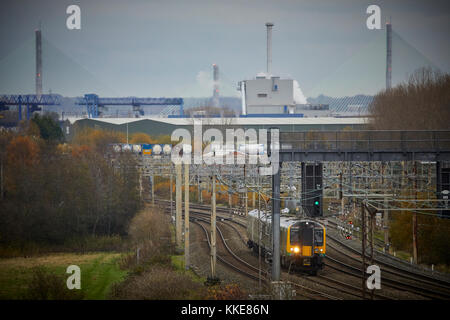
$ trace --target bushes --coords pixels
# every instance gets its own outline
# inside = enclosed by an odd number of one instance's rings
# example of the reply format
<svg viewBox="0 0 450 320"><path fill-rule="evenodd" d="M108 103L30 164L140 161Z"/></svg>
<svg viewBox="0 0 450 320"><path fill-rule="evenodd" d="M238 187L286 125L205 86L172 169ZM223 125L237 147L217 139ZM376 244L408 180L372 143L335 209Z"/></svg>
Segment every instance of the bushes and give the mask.
<svg viewBox="0 0 450 320"><path fill-rule="evenodd" d="M66 283L66 279L64 277L53 274L41 267L33 269L33 275L23 299L36 300L79 300L83 299L84 295L81 290L68 290Z"/></svg>
<svg viewBox="0 0 450 320"><path fill-rule="evenodd" d="M450 236L450 220L427 215L423 215L417 214L418 234L418 255L419 263L434 264L443 264L450 265ZM393 216L390 228L390 238L395 249L412 253L412 214L409 212L399 212Z"/></svg>
<svg viewBox="0 0 450 320"><path fill-rule="evenodd" d="M203 299L206 294L206 288L202 283L194 281L188 274L176 272L171 266L154 265L142 274L133 276L125 282L114 286L112 290L112 297L117 299L160 300L197 299Z"/></svg>
<svg viewBox="0 0 450 320"><path fill-rule="evenodd" d="M155 209L149 208L138 214L130 223L129 231L130 239L134 248L140 247L140 263L137 263L136 254L130 254L122 260L122 267L133 270L132 275L124 282L115 285L111 292L111 298L118 299L136 299L143 300L150 299L165 300L188 299L245 299L246 295L237 285L232 284L207 288L203 280L198 278L190 271L185 271L177 261L183 261L183 256L171 256L175 251L171 243L170 217L159 212Z"/></svg>
<svg viewBox="0 0 450 320"><path fill-rule="evenodd" d="M202 299L206 294L206 289L202 283L194 281L190 273L178 272L172 264L171 255L175 252L172 243L170 227L170 217L159 212L155 209L151 208L146 208L133 218L129 227L129 235L131 244L135 252L123 258L121 265L124 268L130 269L134 272L125 282L118 284L113 287L111 297L117 299L159 299L163 300L178 299ZM139 247L139 262L137 261L136 250Z"/></svg>
<svg viewBox="0 0 450 320"><path fill-rule="evenodd" d="M217 286L209 288L208 292L207 299L216 300L243 300L247 298L247 296L245 292L241 290L239 286L236 284L227 284L225 285Z"/></svg>
<svg viewBox="0 0 450 320"><path fill-rule="evenodd" d="M66 251L81 253L96 252L111 251L120 252L126 250L126 244L123 239L123 238L118 235L104 236L96 236L88 235L84 237L70 238L64 242L62 249L57 251Z"/></svg>
<svg viewBox="0 0 450 320"><path fill-rule="evenodd" d="M170 217L156 211L156 209L150 208L146 208L136 215L131 222L128 231L130 244L133 249L134 253L129 255L124 258L121 264L123 268L136 268L138 264L137 257L137 250L139 247L139 256L140 262L146 265L153 264L166 264L170 265L170 255L173 254L174 250L171 239L171 233L169 228L170 222ZM138 268L137 270L142 270L142 268Z"/></svg>

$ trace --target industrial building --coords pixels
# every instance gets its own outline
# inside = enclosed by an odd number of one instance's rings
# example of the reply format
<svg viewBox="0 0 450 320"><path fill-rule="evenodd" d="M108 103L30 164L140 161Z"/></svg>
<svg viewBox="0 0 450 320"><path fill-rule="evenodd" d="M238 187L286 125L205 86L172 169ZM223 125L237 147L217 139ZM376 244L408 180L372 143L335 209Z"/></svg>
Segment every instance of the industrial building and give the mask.
<svg viewBox="0 0 450 320"><path fill-rule="evenodd" d="M322 104L308 104L305 99L302 101L296 101L297 98L294 90L301 90L295 87L296 83L293 79L282 79L278 76L272 75L272 33L273 23L266 23L267 35L267 72L257 75L255 79L240 81L237 89L241 91L242 110L241 116L246 117L256 117L260 116L265 117L277 116L294 117L319 117L330 116L331 113L328 105Z"/></svg>
<svg viewBox="0 0 450 320"><path fill-rule="evenodd" d="M219 129L224 128L236 129L238 128L247 129L251 128L258 129L268 129L274 127L279 128L281 132L317 131L320 130L341 130L345 128L356 130L360 130L366 128L367 118L358 117L354 118L345 118L319 117L315 118L287 117L274 118L256 117L237 117L233 118L203 118L202 123L204 127L213 126ZM175 129L180 128L192 129L193 122L193 118L174 118L149 117L145 118L98 118L94 119L82 118L68 118L64 130L68 139L78 130L85 128L99 129L117 131L130 134L140 132L145 133L151 136L170 135Z"/></svg>
<svg viewBox="0 0 450 320"><path fill-rule="evenodd" d="M293 80L289 79L281 79L278 77L273 76L269 78L265 76L257 76L255 80L247 80L242 83L244 97L242 98L247 103L243 112L244 115L257 114L293 114L295 105L293 91Z"/></svg>

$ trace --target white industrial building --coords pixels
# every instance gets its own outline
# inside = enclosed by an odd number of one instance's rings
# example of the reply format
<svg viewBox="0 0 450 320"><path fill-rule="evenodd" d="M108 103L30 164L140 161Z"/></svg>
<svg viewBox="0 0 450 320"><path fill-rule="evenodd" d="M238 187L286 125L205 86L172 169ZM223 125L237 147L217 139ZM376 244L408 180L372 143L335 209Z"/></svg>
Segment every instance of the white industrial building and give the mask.
<svg viewBox="0 0 450 320"><path fill-rule="evenodd" d="M281 79L280 77L272 75L271 71L272 57L272 50L271 46L272 38L272 23L266 23L267 31L267 73L258 75L255 79L249 80L244 80L240 82L238 88L241 92L242 106L242 115L248 117L257 116L268 117L272 116L301 117L320 117L329 116L330 112L327 105L311 105L306 103L306 101L296 101L296 97L295 90L301 90L295 87L297 83L292 79Z"/></svg>

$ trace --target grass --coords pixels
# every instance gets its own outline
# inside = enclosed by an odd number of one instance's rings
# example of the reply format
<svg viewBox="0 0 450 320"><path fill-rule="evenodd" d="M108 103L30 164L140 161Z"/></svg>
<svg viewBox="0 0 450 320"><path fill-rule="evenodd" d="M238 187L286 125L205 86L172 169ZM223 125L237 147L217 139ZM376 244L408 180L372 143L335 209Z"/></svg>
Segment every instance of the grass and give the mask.
<svg viewBox="0 0 450 320"><path fill-rule="evenodd" d="M411 254L408 253L404 251L396 251L396 257L397 257L404 260L409 262L411 257Z"/></svg>
<svg viewBox="0 0 450 320"><path fill-rule="evenodd" d="M0 259L0 299L22 299L26 293L36 267L42 267L53 274L61 276L65 279L70 276L66 272L66 268L70 265L78 265L81 270L81 290L83 291L85 299L106 299L110 288L113 283L121 281L125 278L127 271L121 270L118 263L122 254L118 253L94 253L84 254L62 253L29 258L14 258Z"/></svg>
<svg viewBox="0 0 450 320"><path fill-rule="evenodd" d="M171 257L171 261L172 265L175 269L176 272L178 272L186 274L191 277L191 279L195 282L203 283L207 280L205 279L207 278L201 277L195 273L192 269L186 270L185 271L184 255L174 255L172 256Z"/></svg>

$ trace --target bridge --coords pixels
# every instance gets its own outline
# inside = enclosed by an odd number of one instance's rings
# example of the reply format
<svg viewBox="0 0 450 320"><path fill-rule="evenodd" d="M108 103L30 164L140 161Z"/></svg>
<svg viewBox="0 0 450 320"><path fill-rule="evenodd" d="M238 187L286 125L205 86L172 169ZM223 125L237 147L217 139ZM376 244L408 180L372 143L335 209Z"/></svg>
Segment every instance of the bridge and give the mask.
<svg viewBox="0 0 450 320"><path fill-rule="evenodd" d="M161 111L161 115L167 116L176 114L183 115L184 111L184 102L182 98L148 98L126 97L114 97L116 98L100 97L95 94L87 94L83 97L77 98L76 104L86 106L87 113L89 118L98 118L100 109L105 106L113 106L128 105L133 106L133 110L138 112L142 115L145 113L141 107L142 105L161 106L166 106L168 107ZM44 94L40 95L30 94L15 94L11 95L0 95L0 111L5 110L9 110L9 106L18 106L19 120L22 120L22 106L26 106L26 119L29 120L32 113L41 110L40 106L47 106L60 105L62 96L55 94Z"/></svg>
<svg viewBox="0 0 450 320"><path fill-rule="evenodd" d="M44 94L39 96L32 94L27 94L25 95L0 95L0 110L8 110L10 106L18 106L19 120L22 120L22 106L26 106L26 119L29 120L32 112L41 110L40 106L61 105L61 96L53 94Z"/></svg>
<svg viewBox="0 0 450 320"><path fill-rule="evenodd" d="M314 162L318 163L327 162L364 162L417 161L434 162L436 167L436 193L441 200L444 192L450 188L450 167L445 162L450 161L450 130L433 130L429 131L423 130L410 131L398 130L366 130L364 131L329 131L280 133L279 162ZM272 189L280 191L280 171L272 176ZM279 200L279 194L272 197ZM321 171L317 176L321 179Z"/></svg>
<svg viewBox="0 0 450 320"><path fill-rule="evenodd" d="M314 161L318 162L329 161L444 161L450 161L450 130L416 131L387 130L389 131L368 130L364 131L328 131L306 132L281 132L279 156L280 162L287 161L297 161L301 162Z"/></svg>
<svg viewBox="0 0 450 320"><path fill-rule="evenodd" d="M145 113L141 107L142 105L163 106L169 106L162 111L165 115L174 114L178 112L172 107L177 106L179 115L183 115L184 111L183 108L184 102L182 98L148 98L126 97L115 97L117 98L100 97L95 94L85 94L83 98L78 98L76 104L86 106L87 113L89 118L97 118L99 115L99 108L106 106L111 106L128 105L133 106L133 111L137 111L142 115Z"/></svg>

